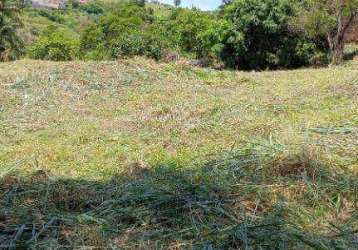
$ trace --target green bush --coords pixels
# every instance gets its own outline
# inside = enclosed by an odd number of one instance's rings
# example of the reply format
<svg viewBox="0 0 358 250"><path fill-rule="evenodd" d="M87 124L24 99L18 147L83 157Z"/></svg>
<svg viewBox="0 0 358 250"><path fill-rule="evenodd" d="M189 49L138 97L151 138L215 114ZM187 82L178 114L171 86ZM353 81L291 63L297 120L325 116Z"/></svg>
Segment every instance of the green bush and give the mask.
<svg viewBox="0 0 358 250"><path fill-rule="evenodd" d="M224 7L223 16L227 23L221 27L221 30L213 32L207 37L209 39L218 38L218 43L213 45L217 47L218 56L223 60L228 67L243 69L265 69L290 68L303 66L311 63L318 54L323 53L314 41L309 40L304 34L294 30L290 25L291 20L296 16L299 6L297 1L289 0L236 0Z"/></svg>
<svg viewBox="0 0 358 250"><path fill-rule="evenodd" d="M154 25L144 33L143 34L143 39L145 42L145 48L144 55L148 57L152 58L156 60L160 60L164 55L169 46L168 44L167 37L163 37L164 33L161 32L160 28Z"/></svg>
<svg viewBox="0 0 358 250"><path fill-rule="evenodd" d="M80 40L80 50L84 59L98 60L112 58L112 59L128 57L139 55L146 56L158 60L162 57L163 52L167 45L163 30L163 26L156 22L154 17L150 11L136 4L130 3L118 5L112 12L100 18L98 23L91 25L82 32Z"/></svg>
<svg viewBox="0 0 358 250"><path fill-rule="evenodd" d="M102 60L109 59L110 57L108 53L108 49L106 49L105 42L105 37L103 32L101 28L97 25L92 25L88 26L81 34L79 45L80 55L81 53L81 58L85 60Z"/></svg>
<svg viewBox="0 0 358 250"><path fill-rule="evenodd" d="M206 56L207 53L206 48L203 44L202 33L206 32L207 29L212 23L215 18L214 16L195 9L191 10L178 8L170 16L168 21L166 24L168 37L172 38L171 39L171 45L174 47L179 48L182 52L193 53L198 57Z"/></svg>
<svg viewBox="0 0 358 250"><path fill-rule="evenodd" d="M98 1L94 0L92 0L87 3L80 6L80 10L85 12L89 14L99 15L104 13L104 8L103 4Z"/></svg>
<svg viewBox="0 0 358 250"><path fill-rule="evenodd" d="M41 35L39 39L29 47L29 54L30 58L37 59L41 59L57 61L66 61L73 60L78 58L79 52L79 44L77 39L72 36L68 31L50 28L50 30L48 30Z"/></svg>
<svg viewBox="0 0 358 250"><path fill-rule="evenodd" d="M138 55L145 56L158 60L162 58L163 53L165 46L161 40L157 36L150 33L146 31L135 31L135 30L122 35L112 41L111 46L111 54L113 58L120 58L134 56Z"/></svg>
<svg viewBox="0 0 358 250"><path fill-rule="evenodd" d="M302 1L288 0L232 0L217 12L205 12L195 9L188 9L178 8L168 9L167 15L158 15L158 11L143 6L142 1L118 1L105 4L97 0L92 1L79 7L83 12L73 10L77 15L87 17L83 20L83 25L78 25L75 15L69 17L62 12L39 10L40 14L57 23L64 23L68 28L80 33L79 41L68 32L56 30L54 33L46 31L42 34L39 40L30 47L29 52L31 57L51 60L72 60L77 57L86 60L105 60L137 56L145 56L159 60L163 57L166 52L175 51L184 56L202 59L232 68L248 70L255 69L265 69L294 68L312 64L327 64L327 46L319 39L306 34L292 23L297 20ZM77 0L71 1L75 4Z"/></svg>
<svg viewBox="0 0 358 250"><path fill-rule="evenodd" d="M23 43L19 36L17 35L16 30L16 26L8 19L1 15L0 16L0 61L8 61L18 59L23 53Z"/></svg>
<svg viewBox="0 0 358 250"><path fill-rule="evenodd" d="M39 15L47 18L51 21L56 22L62 24L65 22L65 19L62 14L57 11L48 10L44 9L37 10Z"/></svg>
<svg viewBox="0 0 358 250"><path fill-rule="evenodd" d="M347 44L344 49L344 58L349 60L354 58L354 57L358 55L358 44L353 44L354 43L350 44Z"/></svg>
<svg viewBox="0 0 358 250"><path fill-rule="evenodd" d="M221 51L225 48L225 43L227 40L228 34L230 34L232 28L229 22L224 19L218 19L216 20L212 20L198 35L198 40L200 41L199 46L200 54L205 57L212 60L216 61L220 61L220 55Z"/></svg>

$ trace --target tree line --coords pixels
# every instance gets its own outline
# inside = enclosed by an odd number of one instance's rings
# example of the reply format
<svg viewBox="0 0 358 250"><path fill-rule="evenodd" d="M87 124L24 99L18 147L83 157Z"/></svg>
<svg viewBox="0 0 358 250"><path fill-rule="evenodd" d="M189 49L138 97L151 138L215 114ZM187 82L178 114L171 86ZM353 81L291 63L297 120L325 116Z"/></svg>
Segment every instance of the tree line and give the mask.
<svg viewBox="0 0 358 250"><path fill-rule="evenodd" d="M340 64L343 60L344 38L349 28L358 20L358 0L241 0L223 1L222 5L217 11L207 12L196 9L180 8L180 1L173 1L176 7L168 8L169 15L157 15L154 9L147 6L144 0L122 1L110 4L95 0L81 7L73 0L71 10L78 8L92 16L92 21L76 36L53 25L44 30L35 42L28 44L23 44L16 31L20 26L21 5L11 0L0 0L0 60L12 60L24 55L36 59L59 60L108 60L139 55L161 60L173 54L177 54L183 57L204 59L213 64L221 64L228 68L242 69L246 70L257 69L295 68L308 65L323 64Z"/></svg>

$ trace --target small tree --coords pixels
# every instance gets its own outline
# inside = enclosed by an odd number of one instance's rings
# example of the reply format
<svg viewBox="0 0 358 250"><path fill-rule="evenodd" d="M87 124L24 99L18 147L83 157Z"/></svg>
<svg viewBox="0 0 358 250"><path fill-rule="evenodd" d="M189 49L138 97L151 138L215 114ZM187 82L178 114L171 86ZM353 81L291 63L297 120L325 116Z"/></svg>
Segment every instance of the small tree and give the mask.
<svg viewBox="0 0 358 250"><path fill-rule="evenodd" d="M296 17L299 6L299 1L295 0L236 0L232 1L227 1L222 10L222 14L225 21L208 32L206 40L216 41L217 45L212 46L227 67L247 70L256 69L266 69L291 68L303 66L309 64L316 51L315 45L304 36L291 29L291 20ZM210 42L206 44L210 45Z"/></svg>
<svg viewBox="0 0 358 250"><path fill-rule="evenodd" d="M303 24L304 29L312 36L318 37L319 36L325 36L330 50L331 64L340 64L343 60L343 53L345 41L344 38L350 26L358 16L358 0L311 0L306 7L300 16L300 24Z"/></svg>
<svg viewBox="0 0 358 250"><path fill-rule="evenodd" d="M22 51L23 46L22 42L16 33L16 29L21 23L17 15L19 11L18 7L14 2L10 3L8 0L0 0L0 61L10 60L18 58Z"/></svg>

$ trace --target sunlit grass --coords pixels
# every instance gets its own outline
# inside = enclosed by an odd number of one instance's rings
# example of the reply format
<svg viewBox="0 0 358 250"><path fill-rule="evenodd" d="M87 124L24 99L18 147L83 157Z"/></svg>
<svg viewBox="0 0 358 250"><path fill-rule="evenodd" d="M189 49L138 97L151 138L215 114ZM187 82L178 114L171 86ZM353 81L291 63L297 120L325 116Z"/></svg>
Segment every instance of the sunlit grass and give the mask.
<svg viewBox="0 0 358 250"><path fill-rule="evenodd" d="M355 249L357 236L358 102L358 65L354 61L339 67L268 72L240 72L193 68L179 64L160 64L140 58L125 61L90 63L78 62L58 63L26 60L0 64L0 166L1 172L0 245L5 247L94 248L146 249L165 248L179 249L196 248L202 249L263 248L302 249L312 247L318 249Z"/></svg>

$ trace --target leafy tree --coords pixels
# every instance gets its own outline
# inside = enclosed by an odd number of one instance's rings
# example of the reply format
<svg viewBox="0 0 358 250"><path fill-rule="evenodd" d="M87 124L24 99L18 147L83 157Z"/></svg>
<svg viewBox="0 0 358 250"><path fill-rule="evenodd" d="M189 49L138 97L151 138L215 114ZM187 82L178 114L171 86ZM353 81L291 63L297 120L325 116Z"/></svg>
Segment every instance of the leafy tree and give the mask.
<svg viewBox="0 0 358 250"><path fill-rule="evenodd" d="M349 28L353 23L356 17L358 19L358 0L309 0L304 11L300 14L299 22L312 37L325 36L330 50L332 64L340 64L343 60L343 53L345 40L343 40Z"/></svg>
<svg viewBox="0 0 358 250"><path fill-rule="evenodd" d="M11 2L7 0L0 0L0 61L11 60L16 59L22 54L23 44L21 40L17 35L16 30L20 25L20 21L18 17L18 13L20 10L18 6L15 2Z"/></svg>
<svg viewBox="0 0 358 250"><path fill-rule="evenodd" d="M216 38L223 39L218 42L219 46L215 45L220 57L228 67L243 69L249 69L284 68L297 67L308 64L316 53L317 48L313 42L295 32L290 25L292 19L296 16L298 7L298 1L288 0L235 0L224 6L222 13L225 21L220 25L219 29L213 29L214 32L208 33L209 37L214 34Z"/></svg>
<svg viewBox="0 0 358 250"><path fill-rule="evenodd" d="M200 47L201 55L211 60L216 61L220 61L220 58L227 44L230 35L233 28L230 22L224 19L216 19L218 20L213 20L207 25L205 29L201 31L198 35L198 39L200 40ZM222 57L223 61L226 60Z"/></svg>
<svg viewBox="0 0 358 250"><path fill-rule="evenodd" d="M204 55L202 40L201 34L209 27L213 19L214 21L216 17L195 9L191 10L185 9L178 9L174 10L166 23L168 36L171 38L172 47L176 47L183 52L194 53L199 57L203 57Z"/></svg>

